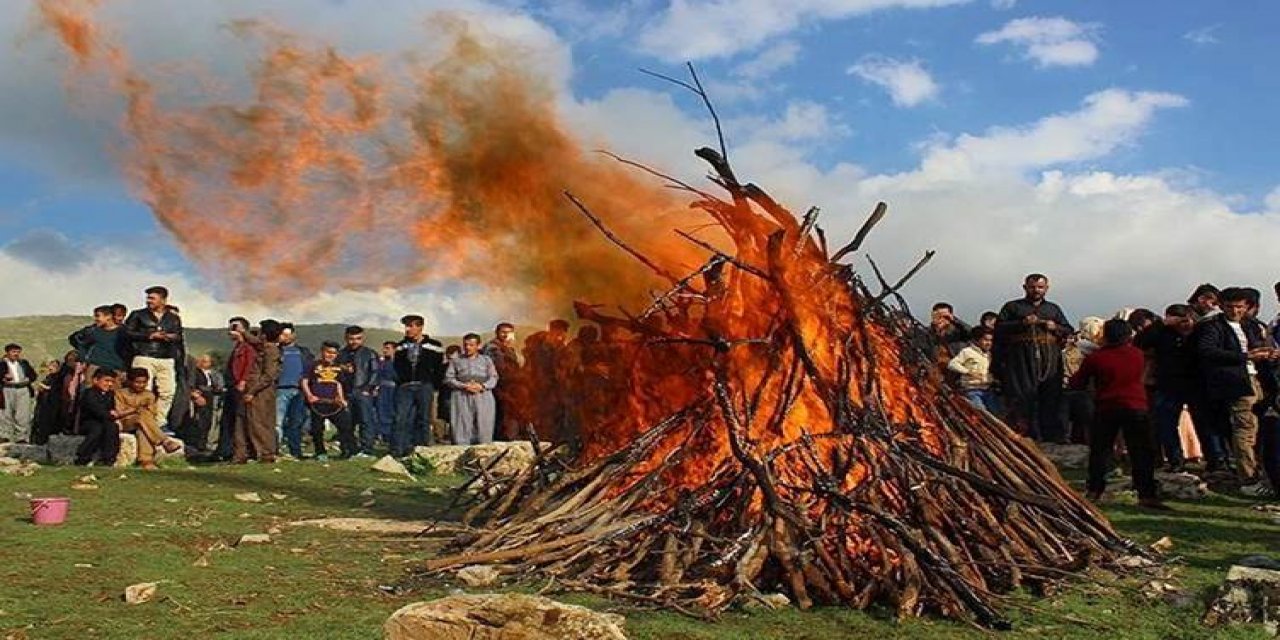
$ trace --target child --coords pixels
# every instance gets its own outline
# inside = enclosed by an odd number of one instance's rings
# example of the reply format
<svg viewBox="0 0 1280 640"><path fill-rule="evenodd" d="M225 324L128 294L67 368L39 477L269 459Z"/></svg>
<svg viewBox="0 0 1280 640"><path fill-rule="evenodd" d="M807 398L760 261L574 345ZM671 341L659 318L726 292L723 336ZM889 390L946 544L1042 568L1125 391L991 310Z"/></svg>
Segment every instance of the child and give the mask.
<svg viewBox="0 0 1280 640"><path fill-rule="evenodd" d="M1129 453L1133 484L1138 494L1138 505L1155 510L1170 510L1158 497L1154 475L1156 454L1152 427L1148 414L1148 402L1143 381L1145 366L1143 352L1131 344L1133 335L1132 329L1125 320L1115 319L1105 322L1102 331L1104 346L1086 357L1069 383L1070 389L1083 390L1091 380L1095 383L1097 412L1091 428L1087 487L1087 497L1094 501L1100 500L1106 487L1106 479L1117 434L1122 434Z"/></svg>
<svg viewBox="0 0 1280 640"><path fill-rule="evenodd" d="M157 397L150 389L150 374L146 369L134 368L127 373L127 386L115 392L115 409L113 416L118 422L120 432L133 432L136 436L138 448L138 461L143 470L154 470L158 468L155 461L157 447L162 447L167 453L174 453L183 446L176 440L166 437L159 429L157 415Z"/></svg>
<svg viewBox="0 0 1280 640"><path fill-rule="evenodd" d="M993 330L984 326L977 326L970 332L971 340L970 345L961 350L956 356L949 361L947 367L949 371L959 374L959 385L968 401L976 407L994 414L998 413L997 397L992 388L992 377L990 373L990 353L993 343Z"/></svg>
<svg viewBox="0 0 1280 640"><path fill-rule="evenodd" d="M108 466L113 465L118 455L119 443L118 432L115 422L115 401L114 390L116 379L114 373L100 369L93 374L90 386L81 391L78 402L80 417L80 432L84 435L84 439L77 449L75 463L82 466L98 463Z"/></svg>
<svg viewBox="0 0 1280 640"><path fill-rule="evenodd" d="M304 397L310 410L311 433L317 461L328 461L324 440L325 420L332 421L337 429L342 458L349 458L359 453L354 433L354 427L341 382L345 367L337 363L339 344L327 340L322 346L319 357L309 372L300 382Z"/></svg>

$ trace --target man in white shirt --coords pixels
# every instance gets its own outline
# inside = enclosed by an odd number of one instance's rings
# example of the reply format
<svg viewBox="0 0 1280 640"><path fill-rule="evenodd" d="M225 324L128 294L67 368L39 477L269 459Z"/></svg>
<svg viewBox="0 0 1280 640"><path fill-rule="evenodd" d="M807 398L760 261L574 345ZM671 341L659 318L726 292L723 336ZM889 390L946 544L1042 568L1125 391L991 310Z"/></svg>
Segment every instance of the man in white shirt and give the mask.
<svg viewBox="0 0 1280 640"><path fill-rule="evenodd" d="M0 399L0 442L12 442L25 443L29 441L34 414L34 386L37 381L37 374L29 362L21 358L22 348L19 344L6 344L0 376L3 382L3 393Z"/></svg>

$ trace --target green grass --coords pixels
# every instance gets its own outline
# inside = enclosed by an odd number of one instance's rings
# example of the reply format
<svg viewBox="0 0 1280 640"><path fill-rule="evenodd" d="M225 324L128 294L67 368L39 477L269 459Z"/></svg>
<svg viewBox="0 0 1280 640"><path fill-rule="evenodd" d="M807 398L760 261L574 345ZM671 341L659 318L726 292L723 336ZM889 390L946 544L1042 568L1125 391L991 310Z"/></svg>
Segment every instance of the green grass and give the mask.
<svg viewBox="0 0 1280 640"><path fill-rule="evenodd" d="M396 482L355 462L292 462L269 466L169 468L148 475L137 470L44 468L28 479L0 475L0 493L8 506L0 520L0 638L378 638L385 617L405 603L444 595L449 587L407 595L389 595L378 587L396 582L437 548L431 543L392 537L283 527L270 545L230 547L242 533L261 533L292 520L324 516L428 519L443 514L448 498L437 489L457 482L457 478ZM1017 629L1006 638L1263 638L1260 627L1210 631L1198 625L1201 608L1176 609L1147 601L1135 591L1139 581L1081 583L1052 598L1017 597L1014 602L1037 610L1008 609ZM655 640L823 640L841 638L988 638L991 634L941 620L895 621L886 611L856 612L837 607L810 611L732 612L713 624L662 612L624 611L631 638ZM1181 503L1173 516L1150 515L1121 500L1107 509L1119 528L1144 544L1170 534L1183 561L1176 568L1177 582L1203 595L1221 579L1226 567L1241 556L1280 550L1280 527L1242 501L1216 497L1197 503ZM27 521L27 500L7 496L25 493L38 496L69 495L73 501L68 522L61 527L35 527ZM127 585L162 580L157 601L127 606L120 597ZM76 478L91 471L98 477L98 491L71 490ZM564 596L566 600L606 609L615 605L592 597ZM258 491L264 503L238 502L234 493ZM209 559L206 568L192 565L203 554ZM1097 628L1086 627L1070 620L1090 620ZM372 488L374 505L361 493Z"/></svg>

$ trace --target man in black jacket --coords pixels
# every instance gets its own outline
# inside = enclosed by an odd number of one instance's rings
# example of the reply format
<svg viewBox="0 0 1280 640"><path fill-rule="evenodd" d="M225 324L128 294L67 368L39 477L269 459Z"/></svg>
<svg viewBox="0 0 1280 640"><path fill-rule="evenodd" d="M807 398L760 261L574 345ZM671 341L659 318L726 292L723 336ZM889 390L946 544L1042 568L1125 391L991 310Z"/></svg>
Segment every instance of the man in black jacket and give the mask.
<svg viewBox="0 0 1280 640"><path fill-rule="evenodd" d="M1203 322L1198 328L1197 345L1201 379L1208 400L1213 427L1225 439L1230 441L1238 463L1237 469L1243 483L1248 484L1257 482L1258 466L1255 450L1258 427L1257 417L1253 410L1262 395L1258 375L1260 368L1272 358L1273 350L1267 346L1262 325L1248 318L1249 294L1245 290L1232 287L1221 292L1221 313Z"/></svg>
<svg viewBox="0 0 1280 640"><path fill-rule="evenodd" d="M112 467L118 456L120 444L114 393L115 377L111 372L99 368L94 374L90 385L81 392L77 403L80 419L80 432L84 437L76 452L75 463L82 466L94 463Z"/></svg>
<svg viewBox="0 0 1280 640"><path fill-rule="evenodd" d="M425 319L418 315L406 315L400 320L404 326L405 338L397 346L393 362L397 380L396 395L396 419L392 435L391 454L397 457L408 456L416 445L429 445L435 443L431 429L432 403L436 387L442 381L444 369L444 347L440 342L430 338L424 334Z"/></svg>
<svg viewBox="0 0 1280 640"><path fill-rule="evenodd" d="M132 368L146 369L154 384L157 397L157 414L162 421L167 421L177 388L177 362L184 356L183 329L179 316L168 304L169 291L163 286L154 286L145 290L147 308L132 311L125 321L125 330L133 355Z"/></svg>
<svg viewBox="0 0 1280 640"><path fill-rule="evenodd" d="M1135 345L1147 352L1154 366L1155 395L1151 402L1151 412L1157 437L1162 448L1167 469L1171 472L1181 472L1185 459L1179 431L1179 425L1183 408L1193 402L1199 382L1196 369L1195 312L1188 304L1174 304L1166 308L1163 322L1152 325L1137 335ZM1204 428L1196 423L1197 433ZM1201 440L1212 440L1207 434ZM1207 453L1209 446L1202 447Z"/></svg>
<svg viewBox="0 0 1280 640"><path fill-rule="evenodd" d="M343 368L344 374L342 381L345 396L353 409L352 417L359 434L360 455L372 455L378 422L375 410L375 400L380 387L378 354L365 345L365 332L362 327L353 325L346 328L344 332L345 345L338 354L337 361Z"/></svg>
<svg viewBox="0 0 1280 640"><path fill-rule="evenodd" d="M22 348L19 344L12 344L5 345L3 358L0 362L0 379L3 383L3 392L0 396L0 442L12 442L25 443L29 441L34 417L35 386L38 381L37 373L29 362L21 358Z"/></svg>

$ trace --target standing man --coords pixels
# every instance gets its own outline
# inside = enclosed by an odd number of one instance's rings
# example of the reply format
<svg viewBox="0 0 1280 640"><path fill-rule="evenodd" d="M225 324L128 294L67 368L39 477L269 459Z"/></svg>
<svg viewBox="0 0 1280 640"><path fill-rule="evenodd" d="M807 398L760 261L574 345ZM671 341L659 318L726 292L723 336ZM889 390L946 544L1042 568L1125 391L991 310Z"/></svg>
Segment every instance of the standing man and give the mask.
<svg viewBox="0 0 1280 640"><path fill-rule="evenodd" d="M189 373L190 387L190 400L191 410L188 423L183 435L184 440L199 453L204 454L208 452L208 439L214 418L216 399L224 393L224 383L221 373L213 369L212 355L204 354L196 358L194 370Z"/></svg>
<svg viewBox="0 0 1280 640"><path fill-rule="evenodd" d="M161 420L166 421L173 403L177 385L177 360L184 354L183 329L179 316L168 304L169 291L163 286L154 286L145 290L146 296L146 308L132 311L125 321L125 330L133 355L132 368L146 369L157 393L157 413Z"/></svg>
<svg viewBox="0 0 1280 640"><path fill-rule="evenodd" d="M215 457L219 460L227 461L231 459L233 452L233 441L243 396L256 355L254 348L245 338L249 333L249 323L247 319L237 316L228 320L228 333L233 346L225 365L223 377L225 386L222 402L222 411L219 421L219 434Z"/></svg>
<svg viewBox="0 0 1280 640"><path fill-rule="evenodd" d="M377 365L378 369L379 385L376 399L377 431L376 436L389 446L391 441L391 435L394 429L396 406L396 374L394 366L395 356L398 343L390 340L383 343Z"/></svg>
<svg viewBox="0 0 1280 640"><path fill-rule="evenodd" d="M1195 334L1195 313L1190 305L1174 304L1166 308L1163 322L1150 326L1135 337L1135 346L1149 353L1149 364L1153 364L1155 396L1151 401L1155 432L1163 453L1168 472L1182 472L1185 459L1179 428L1183 408L1192 403L1197 394L1199 383L1196 366L1197 350ZM1204 456L1209 460L1220 459L1223 455L1220 450L1221 445L1217 436L1205 431L1204 426L1192 419Z"/></svg>
<svg viewBox="0 0 1280 640"><path fill-rule="evenodd" d="M432 403L437 383L442 380L444 368L444 348L442 343L426 336L424 332L425 321L423 316L410 314L401 319L404 329L405 338L397 345L394 360L397 385L396 392L396 420L392 435L391 454L396 457L408 456L416 445L435 444L431 429Z"/></svg>
<svg viewBox="0 0 1280 640"><path fill-rule="evenodd" d="M3 395L0 401L0 442L28 443L30 437L34 414L35 386L38 380L37 373L29 362L21 358L22 348L19 344L10 343L5 346L4 351L3 367L0 371L3 382Z"/></svg>
<svg viewBox="0 0 1280 640"><path fill-rule="evenodd" d="M1263 395L1258 377L1261 365L1271 358L1273 350L1266 342L1260 323L1250 321L1247 316L1250 305L1248 292L1241 288L1231 287L1221 291L1222 312L1200 324L1196 343L1203 385L1206 393L1212 427L1222 439L1230 441L1238 462L1237 471L1243 485L1257 484L1259 467L1255 450L1259 422L1253 408ZM1209 461L1210 470L1218 470L1224 460Z"/></svg>
<svg viewBox="0 0 1280 640"><path fill-rule="evenodd" d="M350 406L352 420L357 430L359 447L358 456L372 456L376 434L378 428L375 404L379 390L379 366L377 353L365 345L365 331L362 327L353 325L344 330L344 346L337 355L337 362L343 369L342 384L345 398Z"/></svg>
<svg viewBox="0 0 1280 640"><path fill-rule="evenodd" d="M241 335L242 339L252 344L254 359L243 387L234 436L232 463L245 464L251 454L263 463L274 463L278 446L276 439L276 391L281 369L281 358L279 344L282 325L274 320L263 320L260 324L260 336Z"/></svg>
<svg viewBox="0 0 1280 640"><path fill-rule="evenodd" d="M521 375L522 363L516 344L516 328L511 322L501 322L495 328L495 337L482 348L482 353L492 361L498 371L498 382L494 393L496 409L496 437L502 440L518 440L521 436L519 431L518 406L522 381Z"/></svg>
<svg viewBox="0 0 1280 640"><path fill-rule="evenodd" d="M288 446L288 453L295 458L302 458L302 430L309 416L300 386L301 381L314 365L314 357L308 349L297 344L294 324L285 322L280 324L279 346L281 358L281 369L276 387L275 408L276 441Z"/></svg>
<svg viewBox="0 0 1280 640"><path fill-rule="evenodd" d="M1020 425L1024 434L1038 441L1060 442L1063 438L1059 409L1064 380L1062 354L1064 340L1074 331L1060 307L1046 299L1050 281L1044 274L1027 275L1023 282L1024 298L1005 303L998 315L993 350L994 373L1001 384L1012 421Z"/></svg>

